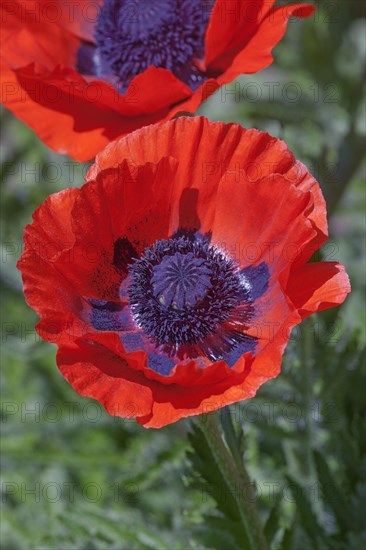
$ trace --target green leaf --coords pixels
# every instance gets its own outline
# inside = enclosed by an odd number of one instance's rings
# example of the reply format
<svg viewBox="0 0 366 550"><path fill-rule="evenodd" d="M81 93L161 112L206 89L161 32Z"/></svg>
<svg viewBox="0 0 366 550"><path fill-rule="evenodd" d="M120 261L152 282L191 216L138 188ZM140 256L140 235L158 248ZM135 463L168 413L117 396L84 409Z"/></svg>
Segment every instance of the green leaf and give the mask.
<svg viewBox="0 0 366 550"><path fill-rule="evenodd" d="M349 507L332 474L326 461L321 453L315 450L314 453L314 460L319 481L322 489L324 502L332 511L337 521L341 532L346 532L351 527L353 520Z"/></svg>
<svg viewBox="0 0 366 550"><path fill-rule="evenodd" d="M325 534L323 530L319 525L318 520L313 511L310 503L302 487L290 476L286 476L288 481L292 487L292 493L297 506L298 513L301 520L301 525L313 543L314 549L318 549L320 541L325 538Z"/></svg>
<svg viewBox="0 0 366 550"><path fill-rule="evenodd" d="M237 501L238 495L234 495L215 460L214 460L209 446L201 431L196 425L192 425L191 431L189 434L189 439L194 451L187 453L191 464L196 474L191 482L192 485L202 491L202 479L206 482L205 488L201 494L203 499L213 499L216 503L221 520L220 524L223 527L227 526L226 529L235 544L232 549L246 549L250 547L247 532L242 524L240 512ZM206 516L204 518L209 524L213 521ZM203 539L207 540L207 534L204 534L205 529L202 536ZM225 538L221 532L220 539ZM219 519L216 517L216 523L219 524ZM239 487L235 490L240 491Z"/></svg>
<svg viewBox="0 0 366 550"><path fill-rule="evenodd" d="M265 524L264 531L267 540L270 545L276 536L280 529L280 520L281 516L280 501L280 495L278 495L275 503L272 508Z"/></svg>
<svg viewBox="0 0 366 550"><path fill-rule="evenodd" d="M194 529L194 533L205 546L216 550L239 549L244 547L239 546L235 538L234 533L236 529L235 523L221 517L211 515L206 515L204 519L204 523Z"/></svg>
<svg viewBox="0 0 366 550"><path fill-rule="evenodd" d="M280 550L293 550L294 548L293 543L295 530L296 526L296 522L293 522L292 526L289 528L285 529L280 546Z"/></svg>
<svg viewBox="0 0 366 550"><path fill-rule="evenodd" d="M240 444L240 437L236 434L231 415L230 407L228 406L221 409L220 412L221 421L224 431L225 439L235 461L239 466L239 468L242 463L242 456ZM242 436L242 429L240 434Z"/></svg>

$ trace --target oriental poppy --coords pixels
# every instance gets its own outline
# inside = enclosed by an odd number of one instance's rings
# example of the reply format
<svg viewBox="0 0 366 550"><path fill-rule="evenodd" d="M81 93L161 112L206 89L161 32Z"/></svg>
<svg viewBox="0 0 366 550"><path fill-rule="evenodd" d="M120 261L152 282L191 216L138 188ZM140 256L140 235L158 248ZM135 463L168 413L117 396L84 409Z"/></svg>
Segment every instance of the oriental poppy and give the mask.
<svg viewBox="0 0 366 550"><path fill-rule="evenodd" d="M182 117L166 123L148 126L112 143L97 156L83 187L67 189L51 196L35 211L33 223L25 228L25 248L18 265L22 272L27 303L41 316L36 329L44 339L58 344L57 364L61 372L79 394L96 398L112 416L135 417L145 427L160 427L182 418L252 397L263 383L279 374L282 355L293 327L310 314L342 303L351 287L343 265L333 262L307 263L312 254L328 239L325 203L318 183L281 141L257 130L246 130L236 124L212 123L201 117Z"/></svg>
<svg viewBox="0 0 366 550"><path fill-rule="evenodd" d="M71 3L60 0L2 0L1 69L1 102L18 117L29 125L45 143L59 153L66 153L78 161L89 160L110 141L145 125L172 118L179 113L192 112L220 86L230 82L242 73L255 73L272 63L271 51L284 35L288 20L291 16L306 17L313 13L314 7L304 4L274 7L274 0L138 0L77 0Z"/></svg>

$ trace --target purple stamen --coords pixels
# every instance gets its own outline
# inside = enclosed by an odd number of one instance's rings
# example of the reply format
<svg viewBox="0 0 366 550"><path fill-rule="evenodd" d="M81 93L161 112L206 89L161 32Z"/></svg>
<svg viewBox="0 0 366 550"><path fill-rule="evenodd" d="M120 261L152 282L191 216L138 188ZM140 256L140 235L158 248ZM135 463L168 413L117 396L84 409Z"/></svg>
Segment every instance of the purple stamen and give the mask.
<svg viewBox="0 0 366 550"><path fill-rule="evenodd" d="M95 70L99 76L113 75L117 77L122 88L126 90L131 80L150 66L164 68L169 70L194 90L207 78L197 67L197 61L204 59L204 38L214 0L133 0L104 0L98 17L95 36L97 48L94 57Z"/></svg>

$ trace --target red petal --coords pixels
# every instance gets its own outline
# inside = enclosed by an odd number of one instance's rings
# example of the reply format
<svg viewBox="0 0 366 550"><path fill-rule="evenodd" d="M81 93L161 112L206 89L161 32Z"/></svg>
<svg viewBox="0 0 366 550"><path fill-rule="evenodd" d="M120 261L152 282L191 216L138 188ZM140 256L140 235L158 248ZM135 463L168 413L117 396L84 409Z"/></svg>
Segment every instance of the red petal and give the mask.
<svg viewBox="0 0 366 550"><path fill-rule="evenodd" d="M90 309L84 297L108 300L119 300L119 287L121 283L121 274L113 267L114 242L124 235L136 245L143 248L154 241L168 236L169 212L170 205L166 200L168 187L172 184L174 173L174 162L170 159L163 159L156 165L149 164L137 167L129 165L124 161L118 169L100 174L97 183L90 183L79 189L69 189L50 196L35 212L33 223L25 228L24 236L25 248L18 265L23 275L24 289L27 301L42 318L37 328L45 339L59 343L79 336L90 330L88 318L84 316ZM125 208L126 200L130 208Z"/></svg>
<svg viewBox="0 0 366 550"><path fill-rule="evenodd" d="M243 0L239 2L233 2L230 0L216 0L211 15L205 38L205 50L206 54L205 58L206 66L211 68L215 66L215 60L219 60L226 54L236 49L248 41L275 1L276 0Z"/></svg>
<svg viewBox="0 0 366 550"><path fill-rule="evenodd" d="M146 428L159 428L188 416L206 413L236 402L254 397L259 387L265 382L279 375L283 351L289 336L284 329L288 327L284 324L276 337L259 355L255 356L250 368L241 378L238 376L236 381L231 379L229 384L222 382L207 386L199 393L200 387L191 389L182 387L171 386L163 387L159 386L154 394L154 400L151 414L136 420ZM286 332L287 339L283 336Z"/></svg>
<svg viewBox="0 0 366 550"><path fill-rule="evenodd" d="M25 66L35 62L49 69L53 69L58 64L74 66L77 51L80 46L80 40L70 32L56 23L62 18L62 12L58 3L36 1L32 0L15 0L11 2L2 2L0 7L1 11L2 30L1 35L1 54L6 66L13 69Z"/></svg>
<svg viewBox="0 0 366 550"><path fill-rule="evenodd" d="M80 161L89 160L110 141L118 136L127 134L140 127L168 117L170 106L190 96L189 89L168 71L151 67L133 79L126 94L121 95L110 85L105 82L96 80L88 82L72 69L59 67L50 72L38 67L32 66L12 71L6 65L2 65L1 92L1 102L32 128L48 146L62 154L66 153Z"/></svg>
<svg viewBox="0 0 366 550"><path fill-rule="evenodd" d="M169 118L173 118L175 115L180 114L195 113L201 103L205 101L214 93L221 87L217 80L210 78L203 83L189 98L179 103L172 107L169 114Z"/></svg>
<svg viewBox="0 0 366 550"><path fill-rule="evenodd" d="M202 117L188 118L182 117L162 125L156 125L145 128L111 144L97 156L95 165L91 169L87 178L93 178L99 171L118 164L121 158L128 156L137 164L143 163L148 159L153 162L162 157L169 156L178 161L171 202L172 206L170 233L181 227L199 229L203 234L211 229L216 203L216 195L222 169L229 163L233 153L233 142L240 139L243 129L239 126L234 127L220 123L211 123ZM224 166L217 165L221 158ZM191 214L187 217L189 210Z"/></svg>
<svg viewBox="0 0 366 550"><path fill-rule="evenodd" d="M252 24L248 26L245 22L239 21L241 24L241 29L234 40L232 49L225 49L220 56L215 59L211 56L211 62L208 69L217 72L226 72L218 79L220 84L229 82L234 78L243 73L250 74L261 70L267 66L273 61L272 50L282 38L284 36L289 18L294 16L301 18L310 16L315 10L314 6L303 4L294 4L286 6L271 8L261 21L255 26ZM270 5L267 1L267 8Z"/></svg>
<svg viewBox="0 0 366 550"><path fill-rule="evenodd" d="M133 367L130 360L126 361L120 354L121 344L116 334L100 333L88 335L74 343L61 346L57 356L57 361L60 371L79 394L96 399L103 404L109 414L129 418L134 417L147 427L160 427L176 421L180 418L212 410L212 403L219 399L221 406L235 401L245 396L245 390L240 387L248 374L251 361L250 356L242 360L242 368L236 372L231 370L228 377L217 379L212 378L202 369L199 380L192 380L189 385L188 374L184 374L183 369L172 384L162 384L152 377L146 377L140 370Z"/></svg>
<svg viewBox="0 0 366 550"><path fill-rule="evenodd" d="M290 265L302 252L304 245L314 238L316 233L306 214L307 210L312 206L313 199L310 192L304 193L288 182L285 177L275 174L255 182L242 180L240 184L223 178L217 197L217 207L212 231L213 241L226 251L239 262L242 267L265 261L271 271L279 273ZM230 218L230 225L226 222Z"/></svg>
<svg viewBox="0 0 366 550"><path fill-rule="evenodd" d="M319 186L302 165L296 161L283 142L255 130L247 131L236 125L209 122L202 118L181 118L162 125L150 126L109 145L97 158L88 175L89 183L80 189L72 189L52 196L35 212L33 224L25 231L25 251L19 263L23 274L27 299L43 318L38 328L45 326L47 339L61 343L59 362L62 372L80 393L99 399L110 413L138 417L140 423L148 427L159 427L183 418L254 396L261 384L279 374L282 355L292 328L311 312L341 303L350 289L343 267L336 264L302 264L317 239L324 239L327 232L324 201ZM117 333L97 332L91 326L82 327L86 307L83 296L112 300L118 299L118 289L122 276L113 269L113 242L124 234L139 249L157 239L168 237L178 226L212 232L213 243L222 244L223 238L232 248L239 244L239 258L242 265L257 264L266 252L271 274L268 291L256 299L255 316L247 333L258 340L255 357L245 353L230 370L223 361L205 365L195 360L180 363L165 377L147 368L147 353L143 350L126 354ZM257 258L241 258L241 248L248 243L265 246ZM83 248L91 242L98 245L102 254L93 261L84 261ZM58 317L63 328L58 331L47 326ZM284 254L285 247L295 245L301 249L295 249L293 257ZM139 410L132 415L130 403L136 400ZM69 335L66 330L67 321L75 333ZM236 249L228 251L232 257Z"/></svg>
<svg viewBox="0 0 366 550"><path fill-rule="evenodd" d="M187 86L167 70L151 67L133 79L126 94L118 94L112 86L103 81L83 78L74 71L80 39L92 41L95 14L90 15L90 9L95 10L98 2L90 3L86 0L82 0L75 5L71 2L66 4L59 0L53 4L30 0L26 3L18 0L12 4L3 2L5 14L2 44L3 63L2 67L1 102L36 132L45 143L59 153L66 153L79 161L89 160L111 140L127 134L140 127L164 120L184 111L192 112L217 89L218 85L229 82L236 76L244 72L251 72L262 68L272 60L270 51L283 35L288 17L292 14L302 17L309 15L313 8L301 4L269 10L273 0L248 0L237 5L246 8L244 25L240 17L233 23L230 18L221 21L220 9L226 6L230 12L229 0L216 1L207 33L207 57L215 63L209 69L216 71L216 64L222 71L233 61L231 68L216 80L210 79L193 94ZM61 10L56 23L52 22L57 10ZM253 13L258 7L260 13L253 18ZM37 13L41 17L34 16L35 7Z"/></svg>
<svg viewBox="0 0 366 550"><path fill-rule="evenodd" d="M152 410L150 414L143 417L137 418L138 423L142 425L146 428L160 428L175 422L183 418L200 414L205 414L212 411L253 396L252 392L248 390L241 383L227 387L222 385L212 386L208 388L210 391L206 397L198 395L193 397L188 390L179 392L177 390L174 395L166 396L161 392L157 395L153 403ZM189 407L188 403L193 403Z"/></svg>
<svg viewBox="0 0 366 550"><path fill-rule="evenodd" d="M345 267L335 262L322 262L320 263L310 263L300 267L291 273L286 290L287 295L298 309L303 318L308 316L315 312L339 305L344 301L351 290L349 278L345 271Z"/></svg>
<svg viewBox="0 0 366 550"><path fill-rule="evenodd" d="M193 387L198 386L203 387L212 384L223 383L232 384L239 380L242 380L248 373L252 360L250 353L245 354L234 368L229 368L224 361L218 361L213 363L207 358L200 357L200 367L194 359L182 361L176 364L169 376L161 374L147 367L147 354L145 350L125 353L121 340L116 333L105 332L88 333L84 335L84 338L99 343L112 351L126 361L131 368L144 374L146 379L158 382L165 386L177 386L189 388L193 391ZM153 344L151 349L156 349ZM206 364L202 368L202 363Z"/></svg>
<svg viewBox="0 0 366 550"><path fill-rule="evenodd" d="M56 5L53 9L58 16L57 23L64 28L76 36L85 41L92 43L94 42L94 36L95 26L101 5L102 5L103 0L79 0L76 2L65 2L65 0L56 0Z"/></svg>
<svg viewBox="0 0 366 550"><path fill-rule="evenodd" d="M120 95L109 83L90 77L84 78L74 70L81 37L91 39L91 31L97 3L87 1L64 3L59 0L53 4L30 0L26 2L3 3L1 46L2 55L1 102L34 130L47 145L59 153L68 154L79 161L89 160L110 141L145 125L169 118L172 106L192 96L189 88L168 70L150 67L132 80L126 93Z"/></svg>
<svg viewBox="0 0 366 550"><path fill-rule="evenodd" d="M287 301L278 282L273 278L267 293L255 306L260 313L251 327L250 334L258 338L258 346L255 357L251 360L250 353L243 356L231 370L221 361L200 370L194 361L178 365L170 376L163 376L146 368L146 354L139 352L124 354L121 343L116 334L98 333L86 337L101 343L126 360L130 367L143 373L151 387L153 403L152 412L143 417L138 418L138 422L147 427L159 428L187 416L204 413L253 396L262 384L279 374L283 352L293 327L300 322L301 318L292 304Z"/></svg>
<svg viewBox="0 0 366 550"><path fill-rule="evenodd" d="M168 155L178 160L171 204L177 205L172 211L171 232L184 223L184 211L193 211L197 221L188 220L186 226L194 226L204 232L213 230L216 243L225 243L228 250L246 265L258 261L263 253L267 254L266 261L274 263L271 252L280 254L281 266L289 265L300 257L304 262L325 239L327 230L325 204L319 185L302 164L296 161L284 142L256 130L246 130L236 124L211 123L201 117L190 118L182 117L161 125L150 126L111 144L97 156L96 161L87 177L92 178L101 170L117 165L121 158L128 156L137 164L148 161L155 162L161 157ZM187 195L187 208L183 201ZM192 199L196 200L194 209L192 205ZM258 249L263 249L262 254L257 254Z"/></svg>
<svg viewBox="0 0 366 550"><path fill-rule="evenodd" d="M129 368L125 361L101 345L85 340L80 340L60 348L57 355L57 363L60 370L63 375L79 394L88 397L98 400L106 409L109 414L126 418L133 418L149 414L152 407L152 392L148 383L140 373Z"/></svg>
<svg viewBox="0 0 366 550"><path fill-rule="evenodd" d="M75 189L68 189L50 197L33 214L35 222L25 228L24 236L25 248L17 266L22 271L24 290L27 302L40 316L41 320L37 327L39 334L46 340L59 343L64 339L68 340L85 332L84 324L77 314L82 308L82 298L76 296L74 287L71 282L60 274L53 259L60 257L63 252L67 253L73 246L75 239L70 229L69 213L71 209L79 190ZM53 216L56 211L57 215Z"/></svg>

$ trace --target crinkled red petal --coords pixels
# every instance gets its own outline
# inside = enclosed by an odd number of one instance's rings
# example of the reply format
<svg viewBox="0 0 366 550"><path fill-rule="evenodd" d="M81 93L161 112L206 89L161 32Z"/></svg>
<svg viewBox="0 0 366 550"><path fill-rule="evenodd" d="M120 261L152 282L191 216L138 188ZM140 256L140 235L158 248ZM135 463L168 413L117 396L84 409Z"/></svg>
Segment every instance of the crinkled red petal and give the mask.
<svg viewBox="0 0 366 550"><path fill-rule="evenodd" d="M179 160L172 201L177 206L172 211L171 232L184 224L181 198L184 188L186 196L195 201L194 209L189 202L187 207L195 211L196 221L190 219L186 225L204 232L213 231L214 239L223 245L244 264L259 262L262 254L272 264L275 259L282 259L282 266L289 265L300 257L305 261L326 240L327 230L325 203L319 185L304 166L296 160L284 142L256 130L246 130L236 124L212 123L201 117L189 118L181 117L163 125L153 125L112 143L96 157L96 161L86 178L93 178L98 172L117 165L120 159L128 156L137 164L149 161L154 162L166 155ZM288 194L289 202L283 199L283 193ZM281 208L281 217L274 213ZM276 193L276 200L273 199L272 193ZM231 199L236 196L235 205ZM191 175L187 182L187 172ZM296 218L300 211L304 214ZM226 223L229 218L233 224ZM299 200L300 195L306 198Z"/></svg>
<svg viewBox="0 0 366 550"><path fill-rule="evenodd" d="M29 125L49 147L62 154L68 154L78 161L89 160L112 140L119 136L125 135L142 126L169 118L170 106L191 96L190 90L167 70L150 67L143 73L132 80L125 94L119 94L109 83L99 80L87 80L72 69L60 66L50 71L34 64L17 69L12 69L2 62L1 93L1 102L19 118Z"/></svg>
<svg viewBox="0 0 366 550"><path fill-rule="evenodd" d="M259 70L272 60L270 51L283 35L289 15L304 17L310 14L312 7L300 4L284 8L269 9L273 0L248 0L239 6L241 15L231 21L229 1L218 0L214 6L206 36L207 65L210 73L227 71L217 79L209 79L194 93L168 70L150 67L132 80L126 94L119 94L109 83L90 77L84 78L74 70L77 53L82 40L93 41L93 32L99 0L91 4L85 0L76 3L65 3L59 0L53 6L39 0L30 0L26 3L16 0L13 4L3 3L2 63L1 102L35 131L46 144L59 153L68 154L79 161L89 160L110 141L143 126L168 119L181 112L192 112L222 84L229 82L239 74Z"/></svg>
<svg viewBox="0 0 366 550"><path fill-rule="evenodd" d="M316 262L303 265L291 272L286 289L286 293L296 307L303 318L308 316L315 312L330 308L342 304L351 290L350 282L344 266L335 262Z"/></svg>
<svg viewBox="0 0 366 550"><path fill-rule="evenodd" d="M96 399L104 406L109 414L126 418L133 418L149 414L153 403L152 390L142 374L130 368L123 359L107 348L90 340L81 339L74 342L70 342L60 347L57 356L57 364L62 374L80 395Z"/></svg>
<svg viewBox="0 0 366 550"><path fill-rule="evenodd" d="M79 394L96 399L104 406L109 414L128 418L136 417L138 421L150 427L146 419L154 417L151 427L160 427L175 421L182 417L212 410L210 404L219 399L221 403L230 396L243 392L240 388L248 374L252 360L249 355L243 358L241 371L230 371L223 363L212 365L208 370L195 368L192 360L186 372L181 368L176 368L169 384L161 383L159 377L146 376L143 368L134 369L132 358L128 359L118 354L119 348L118 337L113 333L87 335L82 339L61 346L57 356L58 367L63 375ZM170 418L166 417L165 409L171 409ZM223 376L226 367L228 376Z"/></svg>
<svg viewBox="0 0 366 550"><path fill-rule="evenodd" d="M67 29L57 24L65 15L65 4L61 10L61 2L51 2L36 0L16 0L12 2L1 2L0 11L2 26L0 41L1 47L1 56L6 67L13 69L24 67L32 63L36 63L49 70L53 70L56 65L75 66L77 50L80 46L80 38L73 33L71 29Z"/></svg>
<svg viewBox="0 0 366 550"><path fill-rule="evenodd" d="M304 264L316 244L326 238L327 228L324 201L319 186L303 165L297 163L283 142L255 130L246 131L236 124L211 123L204 119L183 117L162 125L149 126L111 144L99 154L87 177L88 183L80 189L72 189L52 196L35 212L33 224L27 227L25 234L25 250L20 262L28 302L41 316L39 327L51 325L46 336L60 345L58 363L62 372L79 393L98 399L111 414L136 417L145 427L160 427L187 416L204 412L253 396L261 384L279 374L283 352L293 327L311 312L341 303L349 291L349 282L342 265L334 264ZM167 377L147 367L147 349L127 353L117 333L99 331L90 325L86 297L119 302L121 274L113 268L113 244L124 235L138 252L157 239L169 237L178 228L210 233L213 243L225 249L244 267L266 261L270 274L268 290L256 299L253 318L245 332L256 339L255 355L243 354L230 370L223 360L202 367L200 360L179 361ZM92 242L101 253L86 259L85 248ZM57 315L63 324L62 331L51 326ZM131 403L136 392L136 412L131 414ZM72 334L65 329L68 322L73 330Z"/></svg>
<svg viewBox="0 0 366 550"><path fill-rule="evenodd" d="M216 384L225 381L229 384L241 379L247 375L252 361L251 353L244 354L238 364L233 368L229 368L224 361L218 361L213 363L208 360L206 368L201 368L194 359L182 361L176 364L169 376L164 375L147 367L147 353L143 350L127 353L126 354L118 334L107 332L97 332L84 335L84 338L102 345L108 348L123 359L128 364L130 368L143 373L146 379L158 382L166 386L170 386L174 385L191 388L193 386L205 386L211 384Z"/></svg>
<svg viewBox="0 0 366 550"><path fill-rule="evenodd" d="M314 7L306 4L297 4L271 9L275 0L245 0L241 2L234 2L230 0L216 0L211 16L206 35L206 55L204 64L208 74L217 76L210 78L195 91L192 96L181 103L172 107L170 115L187 112L194 113L202 102L206 100L222 86L229 83L241 74L249 74L260 71L272 63L273 59L271 54L272 50L284 35L289 17L295 16L300 18L310 16L314 11Z"/></svg>
<svg viewBox="0 0 366 550"><path fill-rule="evenodd" d="M245 6L237 7L239 11L234 25L222 24L219 7L217 6L213 16L207 37L206 63L208 70L220 75L218 81L222 84L229 82L240 74L250 74L261 70L273 62L272 50L283 37L290 17L304 18L313 14L315 7L307 4L295 4L279 7L271 7L272 0L270 2L258 0L245 9ZM220 39L221 27L226 36L226 46L222 48ZM223 4L229 4L229 0L221 0ZM226 12L230 13L230 8L226 5ZM256 8L260 16L255 18ZM229 15L227 19L228 23L232 19ZM249 9L253 10L251 15Z"/></svg>
<svg viewBox="0 0 366 550"><path fill-rule="evenodd" d="M205 38L205 65L212 69L220 67L220 60L231 52L236 51L244 44L248 42L257 31L260 23L265 17L275 0L243 0L239 2L233 2L230 0L216 0L211 15ZM228 67L224 64L223 69Z"/></svg>
<svg viewBox="0 0 366 550"><path fill-rule="evenodd" d="M168 237L170 205L166 199L173 181L176 163L167 157L154 165L135 166L123 161L119 167L99 175L97 182L88 184L79 189L68 189L48 197L33 215L33 223L27 226L24 233L24 250L17 267L22 271L25 295L28 303L42 317L37 329L44 338L59 344L84 334L90 330L88 316L90 307L85 298L120 301L119 291L121 275L113 264L115 240L125 236L137 250L145 248L153 240Z"/></svg>

